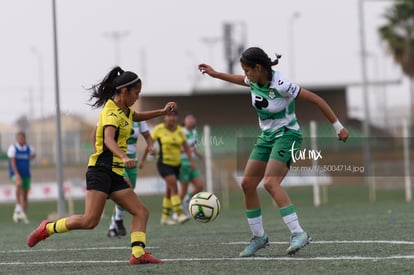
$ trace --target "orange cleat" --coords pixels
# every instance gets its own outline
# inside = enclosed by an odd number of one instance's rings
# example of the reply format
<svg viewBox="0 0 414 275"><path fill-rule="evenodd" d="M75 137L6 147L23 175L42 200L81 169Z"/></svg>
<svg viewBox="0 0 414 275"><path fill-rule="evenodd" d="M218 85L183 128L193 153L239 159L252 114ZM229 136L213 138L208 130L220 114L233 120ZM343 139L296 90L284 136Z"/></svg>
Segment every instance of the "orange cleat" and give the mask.
<svg viewBox="0 0 414 275"><path fill-rule="evenodd" d="M154 257L148 252L144 252L146 253L138 258L134 257L136 256L131 255L129 261L131 265L144 264L158 264L163 263L162 260Z"/></svg>
<svg viewBox="0 0 414 275"><path fill-rule="evenodd" d="M48 236L49 238L49 234L46 228L46 224L50 223L49 222L48 220L43 220L36 230L32 232L28 238L28 239L27 243L29 247L33 247L34 246L39 242L46 239Z"/></svg>

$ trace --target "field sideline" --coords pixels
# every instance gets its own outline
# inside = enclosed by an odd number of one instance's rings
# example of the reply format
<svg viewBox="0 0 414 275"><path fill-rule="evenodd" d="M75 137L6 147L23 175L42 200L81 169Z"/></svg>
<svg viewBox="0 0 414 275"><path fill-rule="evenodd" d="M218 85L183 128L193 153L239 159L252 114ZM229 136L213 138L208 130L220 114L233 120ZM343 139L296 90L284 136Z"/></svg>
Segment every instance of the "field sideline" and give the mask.
<svg viewBox="0 0 414 275"><path fill-rule="evenodd" d="M233 192L229 208L223 209L218 218L212 224L201 224L191 221L184 225L170 226L159 226L161 196L141 197L151 212L147 235L148 250L165 261L163 265L154 265L130 266L127 261L130 254L129 237L111 239L105 236L113 203L109 200L100 224L93 231L79 231L53 236L31 249L27 248L26 241L28 235L46 215L55 210L56 202L32 203L29 214L32 223L28 225L11 223L12 204L1 204L0 221L1 226L0 249L0 274L130 274L134 273L149 274L332 274L412 274L414 269L414 209L413 204L404 202L403 190L379 191L377 203L368 203L368 189L363 186L357 187L329 187L329 203L319 208L312 207L311 188L290 188L288 191L296 205L302 226L310 233L314 241L294 256L286 256L286 249L288 245L289 234L270 198L265 193L261 193L265 229L270 239L271 245L267 248L259 251L255 258L241 258L237 256L251 238L241 202L242 195L238 192ZM75 211L80 214L83 210L83 201L75 201Z"/></svg>

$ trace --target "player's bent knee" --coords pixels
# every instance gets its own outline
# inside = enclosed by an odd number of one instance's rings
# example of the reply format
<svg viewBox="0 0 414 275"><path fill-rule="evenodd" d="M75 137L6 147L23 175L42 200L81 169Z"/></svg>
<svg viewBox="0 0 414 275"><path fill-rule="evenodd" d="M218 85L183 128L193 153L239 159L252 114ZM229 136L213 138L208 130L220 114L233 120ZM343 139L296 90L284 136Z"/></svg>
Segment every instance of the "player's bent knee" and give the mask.
<svg viewBox="0 0 414 275"><path fill-rule="evenodd" d="M263 181L265 190L266 190L270 193L274 192L276 189L280 187L280 182L275 181L273 178L269 177L264 177Z"/></svg>
<svg viewBox="0 0 414 275"><path fill-rule="evenodd" d="M256 190L256 185L251 182L243 180L241 183L241 186L244 193L251 192L253 191L254 193Z"/></svg>
<svg viewBox="0 0 414 275"><path fill-rule="evenodd" d="M86 218L85 216L85 219L83 223L83 228L86 229L90 230L95 228L99 223L99 220L101 219L91 218Z"/></svg>
<svg viewBox="0 0 414 275"><path fill-rule="evenodd" d="M138 216L140 218L144 218L144 219L149 217L149 211L145 206L141 206L139 207L138 207L132 211L131 212L130 214L133 216Z"/></svg>

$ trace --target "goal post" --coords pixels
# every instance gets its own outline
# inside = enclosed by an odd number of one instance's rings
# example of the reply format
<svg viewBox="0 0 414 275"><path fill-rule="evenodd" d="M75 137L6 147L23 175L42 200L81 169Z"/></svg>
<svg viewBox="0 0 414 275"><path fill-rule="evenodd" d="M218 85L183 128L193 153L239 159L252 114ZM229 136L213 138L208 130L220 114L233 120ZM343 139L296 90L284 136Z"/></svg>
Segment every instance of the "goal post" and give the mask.
<svg viewBox="0 0 414 275"><path fill-rule="evenodd" d="M312 172L313 182L313 198L314 206L318 207L321 203L320 188L318 171L318 160L316 159L312 159L312 168L313 174ZM313 150L317 150L317 126L316 122L312 120L311 122L310 120L310 128L311 148Z"/></svg>
<svg viewBox="0 0 414 275"><path fill-rule="evenodd" d="M405 198L407 202L411 202L412 200L412 187L411 183L410 166L410 152L409 131L409 127L408 123L406 119L404 119L402 125L403 126L402 131L403 144L404 166L404 172L405 194Z"/></svg>
<svg viewBox="0 0 414 275"><path fill-rule="evenodd" d="M203 136L204 148L205 152L204 153L206 180L206 190L209 192L213 192L213 181L212 164L211 143L211 135L210 126L208 125L204 125L203 130Z"/></svg>

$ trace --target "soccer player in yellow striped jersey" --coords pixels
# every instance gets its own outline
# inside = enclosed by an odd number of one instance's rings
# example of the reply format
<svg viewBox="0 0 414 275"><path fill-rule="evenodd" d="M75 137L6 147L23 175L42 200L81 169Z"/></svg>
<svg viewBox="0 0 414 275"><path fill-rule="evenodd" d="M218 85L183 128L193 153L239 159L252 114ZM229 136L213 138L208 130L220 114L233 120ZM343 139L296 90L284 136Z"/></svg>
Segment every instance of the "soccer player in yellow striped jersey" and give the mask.
<svg viewBox="0 0 414 275"><path fill-rule="evenodd" d="M284 77L277 71L273 70L272 66L277 65L280 56L276 55L276 59L272 61L262 49L257 47L252 47L245 50L240 57L241 66L245 75L232 74L215 71L210 65L201 64L197 67L201 73L229 82L250 88L252 104L259 118L259 123L261 130L261 134L257 139L245 168L241 184L244 195L244 199L246 210L246 215L253 237L249 245L239 254L243 257L255 256L256 251L267 246L269 242L268 237L263 228L262 217L257 187L263 178L265 188L279 207L279 211L291 234L290 243L286 253L290 255L294 254L311 241L310 236L302 229L295 209L288 195L280 184L288 172L292 161L292 155L299 149L302 139L300 128L295 115L295 100L305 100L315 104L331 123L337 134L339 140L346 141L349 135L348 129L344 128L326 101L316 94L293 83Z"/></svg>
<svg viewBox="0 0 414 275"><path fill-rule="evenodd" d="M135 190L138 171L138 161L136 152L137 150L137 144L139 135L143 136L147 145L147 149L152 155L153 151L153 141L146 121L134 121L132 124L131 134L127 141L127 156L132 159L136 159L137 165L132 168L125 168L124 176L125 180L129 183L133 190L134 188ZM126 211L120 206L116 205L113 212L108 230L107 237L116 237L125 236L127 232L123 222L123 219Z"/></svg>
<svg viewBox="0 0 414 275"><path fill-rule="evenodd" d="M124 168L132 168L136 166L135 160L128 157L126 153L127 141L131 133L132 121L142 121L166 114L177 107L175 102L169 102L161 109L137 113L132 106L138 98L142 87L142 81L135 73L123 70L119 67L114 67L101 82L91 87L92 93L90 100L95 99L93 107L103 107L99 117L95 139L95 152L90 156L86 176L86 184L85 211L83 215L74 215L54 221L44 220L29 236L27 242L29 247L33 247L39 242L56 233L63 233L74 230L83 229L93 229L98 225L107 199L109 198L132 214L131 228L131 242L132 252L129 260L130 264L162 263L160 259L153 257L150 253L145 251L146 241L146 229L149 213L147 209L127 183L123 176Z"/></svg>
<svg viewBox="0 0 414 275"><path fill-rule="evenodd" d="M169 225L177 223L183 223L188 221L189 217L183 213L180 196L179 197L178 190L177 181L179 177L181 161L181 149L182 147L189 160L191 169L195 168L191 150L186 141L186 136L182 127L178 123L177 112L171 112L164 116L164 122L155 126L152 132L153 141L158 143L159 147L157 166L158 171L165 181L166 185L166 192L162 202L163 210L161 220L161 224L165 224ZM173 212L177 215L176 220L172 219Z"/></svg>

